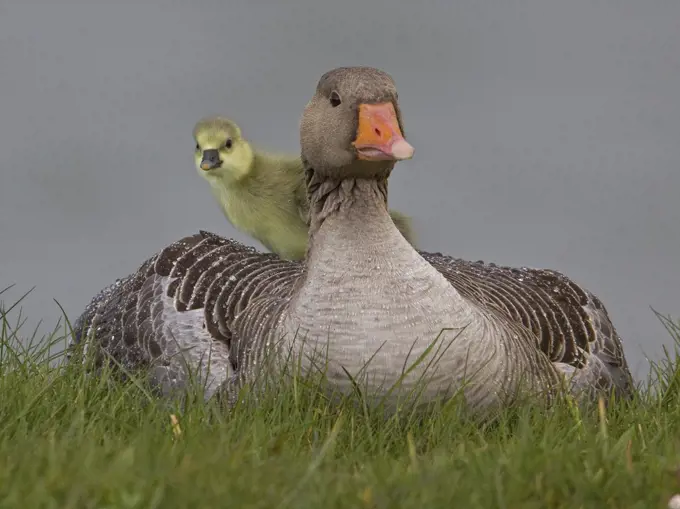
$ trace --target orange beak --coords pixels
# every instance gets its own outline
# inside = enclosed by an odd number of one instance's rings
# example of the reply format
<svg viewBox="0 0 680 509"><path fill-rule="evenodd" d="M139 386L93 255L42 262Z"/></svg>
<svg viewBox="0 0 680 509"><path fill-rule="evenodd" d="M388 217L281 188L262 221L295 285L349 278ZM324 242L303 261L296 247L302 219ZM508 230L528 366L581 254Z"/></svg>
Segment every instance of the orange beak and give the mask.
<svg viewBox="0 0 680 509"><path fill-rule="evenodd" d="M413 156L414 148L403 138L393 104L390 102L378 104L359 104L359 122L356 139L353 144L357 152L358 159L371 161L386 160L392 160L396 161L409 159Z"/></svg>

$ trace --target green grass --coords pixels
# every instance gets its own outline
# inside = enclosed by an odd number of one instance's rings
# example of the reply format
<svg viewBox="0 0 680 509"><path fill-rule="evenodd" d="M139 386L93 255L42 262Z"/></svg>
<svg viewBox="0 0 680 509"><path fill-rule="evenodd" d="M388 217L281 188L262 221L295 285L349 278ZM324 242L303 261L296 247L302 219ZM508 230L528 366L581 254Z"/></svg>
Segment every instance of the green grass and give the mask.
<svg viewBox="0 0 680 509"><path fill-rule="evenodd" d="M20 347L17 331L21 324L19 309L5 305L0 322L0 508L189 508L234 507L265 508L526 508L665 508L669 497L680 490L676 468L680 463L680 374L677 349L652 370L649 388L632 404L616 403L609 408L582 411L562 402L546 413L529 406L509 411L493 424L482 426L466 419L455 403L419 415L404 413L388 419L345 403L330 405L315 389L299 384L273 392L256 406L244 406L229 415L215 405L189 400L183 411L150 398L139 384L112 384L107 373L87 378L79 367L55 367L47 348L36 344ZM662 317L670 333L680 340L680 325ZM56 330L51 341L63 341L64 330ZM171 415L176 415L180 429L172 428Z"/></svg>

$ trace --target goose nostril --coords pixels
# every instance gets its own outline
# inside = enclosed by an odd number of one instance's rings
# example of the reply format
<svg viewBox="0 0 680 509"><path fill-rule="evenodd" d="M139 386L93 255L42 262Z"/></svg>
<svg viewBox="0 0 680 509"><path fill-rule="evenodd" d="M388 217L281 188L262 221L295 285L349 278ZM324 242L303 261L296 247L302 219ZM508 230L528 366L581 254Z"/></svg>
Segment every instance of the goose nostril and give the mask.
<svg viewBox="0 0 680 509"><path fill-rule="evenodd" d="M375 128L374 131L376 135L380 137L381 136L381 132L379 128Z"/></svg>

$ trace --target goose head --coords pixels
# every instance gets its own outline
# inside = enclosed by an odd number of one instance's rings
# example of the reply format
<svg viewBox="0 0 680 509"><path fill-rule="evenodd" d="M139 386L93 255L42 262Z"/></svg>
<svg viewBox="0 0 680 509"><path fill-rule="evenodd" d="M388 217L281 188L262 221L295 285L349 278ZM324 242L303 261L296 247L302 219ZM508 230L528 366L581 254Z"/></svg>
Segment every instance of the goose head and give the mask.
<svg viewBox="0 0 680 509"><path fill-rule="evenodd" d="M201 119L195 126L193 132L195 144L194 160L198 173L206 179L218 179L232 181L238 181L249 175L253 165L253 152L249 143L242 137L240 128L233 122L224 117L214 116Z"/></svg>
<svg viewBox="0 0 680 509"><path fill-rule="evenodd" d="M415 150L403 137L403 124L397 98L396 86L390 75L378 69L366 67L345 67L332 70L324 74L319 81L314 96L305 107L300 124L301 153L306 166L323 178L340 180L350 178L371 178L388 175L397 161L411 159Z"/></svg>

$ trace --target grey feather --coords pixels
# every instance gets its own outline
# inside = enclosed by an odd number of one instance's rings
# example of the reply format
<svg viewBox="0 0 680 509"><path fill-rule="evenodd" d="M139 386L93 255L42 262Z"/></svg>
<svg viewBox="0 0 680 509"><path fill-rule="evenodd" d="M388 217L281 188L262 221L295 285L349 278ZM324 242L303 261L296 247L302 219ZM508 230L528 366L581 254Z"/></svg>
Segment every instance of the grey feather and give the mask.
<svg viewBox="0 0 680 509"><path fill-rule="evenodd" d="M218 385L237 374L239 365L260 350L269 330L281 315L303 273L303 263L282 260L270 253L260 253L237 242L206 232L201 232L170 245L144 263L138 271L101 291L76 321L76 331L90 321L99 360L105 352L127 369L152 368L152 383L165 395L183 387L191 373L199 373L202 382L206 384L206 397L210 397ZM522 327L535 342L535 346L566 373L578 373L582 384L608 386L612 378L615 387L625 394L630 392L632 383L623 354L621 341L604 307L598 298L560 273L549 270L504 267L452 258L438 253L420 252L463 296L490 313L503 317ZM76 333L75 343L82 341L82 335Z"/></svg>

